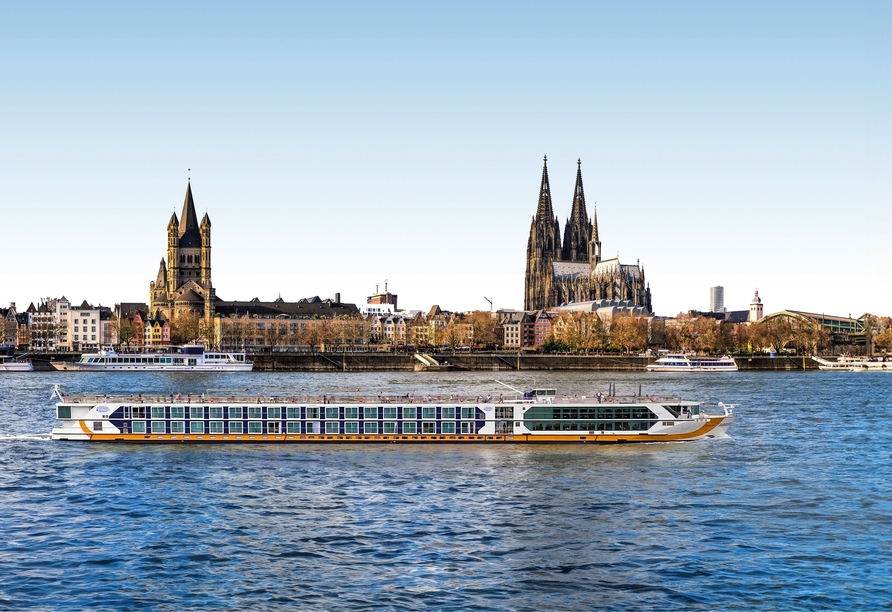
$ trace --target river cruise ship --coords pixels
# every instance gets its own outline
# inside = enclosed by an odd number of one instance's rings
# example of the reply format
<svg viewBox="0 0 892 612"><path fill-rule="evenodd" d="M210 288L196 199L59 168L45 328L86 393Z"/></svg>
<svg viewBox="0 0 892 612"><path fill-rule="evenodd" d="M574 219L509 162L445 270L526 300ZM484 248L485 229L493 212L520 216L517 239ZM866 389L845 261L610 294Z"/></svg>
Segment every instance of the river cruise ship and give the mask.
<svg viewBox="0 0 892 612"><path fill-rule="evenodd" d="M735 360L727 355L719 357L697 356L691 356L683 354L668 354L658 359L655 363L646 366L647 371L654 372L730 372L739 371Z"/></svg>
<svg viewBox="0 0 892 612"><path fill-rule="evenodd" d="M226 372L251 371L254 363L246 360L246 353L240 353L209 351L205 352L203 345L185 345L180 352L152 353L118 353L111 351L83 354L78 362L49 362L56 370L67 371L201 371Z"/></svg>
<svg viewBox="0 0 892 612"><path fill-rule="evenodd" d="M171 443L336 443L340 442L385 443L635 443L697 440L723 435L734 420L733 406L720 404L717 415L701 411L701 403L668 396L592 397L563 397L553 389L538 389L513 397L454 397L369 394L363 397L335 395L302 396L274 391L256 395L218 394L151 396L136 395L67 395L57 389L53 393L60 398L56 406L57 425L52 430L51 439L70 441Z"/></svg>

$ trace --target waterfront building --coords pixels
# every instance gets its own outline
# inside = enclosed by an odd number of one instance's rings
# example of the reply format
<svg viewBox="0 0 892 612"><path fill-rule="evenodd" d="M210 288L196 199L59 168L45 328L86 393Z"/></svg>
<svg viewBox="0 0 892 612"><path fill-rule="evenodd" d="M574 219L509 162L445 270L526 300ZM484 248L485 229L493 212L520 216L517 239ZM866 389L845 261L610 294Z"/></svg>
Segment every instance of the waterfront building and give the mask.
<svg viewBox="0 0 892 612"><path fill-rule="evenodd" d="M68 315L66 323L68 343L61 346L69 350L89 352L99 350L108 335L106 328L110 320L111 312L109 308L101 306L92 306L86 300L78 307L71 307L66 310Z"/></svg>
<svg viewBox="0 0 892 612"><path fill-rule="evenodd" d="M2 340L2 345L14 347L17 346L18 332L18 320L15 302L11 302L8 309L0 308L0 325L2 325L2 329L0 329L0 340Z"/></svg>
<svg viewBox="0 0 892 612"><path fill-rule="evenodd" d="M581 172L581 160L579 160L571 214L565 225L562 243L559 220L553 211L546 158L544 163L537 211L532 221L527 250L524 307L527 311L551 308L565 303L606 299L611 300L627 300L652 312L650 288L646 283L644 270L639 261L634 265L620 263L619 258L602 259L596 209L591 220L587 212Z"/></svg>

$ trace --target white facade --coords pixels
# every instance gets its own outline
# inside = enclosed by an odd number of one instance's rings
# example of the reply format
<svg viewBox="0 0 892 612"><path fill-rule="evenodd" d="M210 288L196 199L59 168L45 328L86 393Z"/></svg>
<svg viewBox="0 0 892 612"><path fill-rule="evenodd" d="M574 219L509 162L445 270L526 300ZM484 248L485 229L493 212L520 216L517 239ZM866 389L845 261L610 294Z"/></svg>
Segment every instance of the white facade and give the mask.
<svg viewBox="0 0 892 612"><path fill-rule="evenodd" d="M79 307L68 308L67 332L68 342L65 348L78 351L93 350L99 350L109 333L107 326L109 322L107 318L103 319L101 312L101 307L94 307L84 304Z"/></svg>
<svg viewBox="0 0 892 612"><path fill-rule="evenodd" d="M507 322L503 324L504 336L504 348L519 348L521 345L521 326L519 321L517 322Z"/></svg>

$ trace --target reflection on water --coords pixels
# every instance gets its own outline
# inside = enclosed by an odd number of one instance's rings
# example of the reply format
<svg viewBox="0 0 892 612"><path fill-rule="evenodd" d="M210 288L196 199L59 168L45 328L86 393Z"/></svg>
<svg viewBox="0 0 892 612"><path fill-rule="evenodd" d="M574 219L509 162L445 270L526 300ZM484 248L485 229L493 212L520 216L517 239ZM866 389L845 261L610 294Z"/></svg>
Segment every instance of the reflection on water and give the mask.
<svg viewBox="0 0 892 612"><path fill-rule="evenodd" d="M892 582L888 570L892 528L889 421L891 376L887 374L807 373L733 374L702 376L586 373L450 373L192 375L59 373L0 376L0 505L5 527L0 538L0 608L251 607L485 609L875 608L888 606ZM199 393L209 388L346 390L444 395L499 393L494 377L517 387L548 386L589 396L615 382L619 392L676 393L690 399L741 404L729 437L693 443L611 447L495 446L153 446L58 443L45 440L53 421L50 387L60 381L68 391Z"/></svg>

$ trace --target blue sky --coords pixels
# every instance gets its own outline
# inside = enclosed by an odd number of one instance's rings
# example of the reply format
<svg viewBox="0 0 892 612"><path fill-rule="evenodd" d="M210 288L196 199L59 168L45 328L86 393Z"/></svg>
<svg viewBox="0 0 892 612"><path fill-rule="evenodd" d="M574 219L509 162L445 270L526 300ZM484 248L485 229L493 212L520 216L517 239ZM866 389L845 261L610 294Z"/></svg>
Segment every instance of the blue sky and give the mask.
<svg viewBox="0 0 892 612"><path fill-rule="evenodd" d="M0 24L0 195L6 263L0 270L0 303L63 295L78 302L145 301L166 247L166 225L172 211L180 212L190 167L196 207L213 221L213 283L223 299L331 297L360 302L386 280L404 308L478 309L522 307L526 241L536 207L543 155L548 154L554 207L563 224L570 211L577 158L581 158L589 213L596 204L604 254L644 265L658 315L708 307L709 286L723 284L727 308L745 309L757 287L769 313L784 308L832 313L892 315L890 195L892 191L892 5L880 2L352 3L158 3L142 5L86 2L3 5Z"/></svg>

